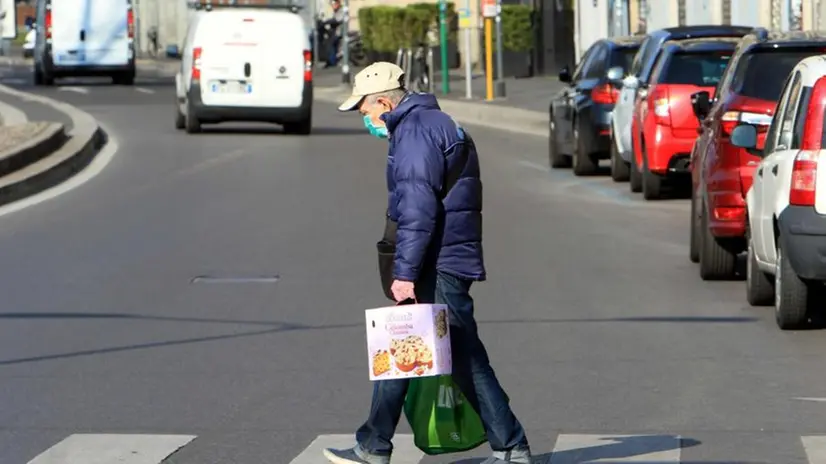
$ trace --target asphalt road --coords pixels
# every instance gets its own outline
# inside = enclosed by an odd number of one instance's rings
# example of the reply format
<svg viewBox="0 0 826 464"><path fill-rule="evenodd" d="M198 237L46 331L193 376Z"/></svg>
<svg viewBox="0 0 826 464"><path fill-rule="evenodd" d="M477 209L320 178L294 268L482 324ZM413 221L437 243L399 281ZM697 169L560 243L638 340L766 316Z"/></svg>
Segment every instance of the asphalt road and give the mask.
<svg viewBox="0 0 826 464"><path fill-rule="evenodd" d="M173 89L161 79L142 77L135 88L71 84L85 90L32 89L17 69L0 80L77 105L103 121L120 147L112 163L94 180L56 199L0 218L0 377L0 463L26 463L71 434L183 434L197 437L166 461L175 464L288 464L319 435L350 434L365 416L369 401L362 309L385 305L376 282L374 246L382 227L385 143L368 137L358 117L338 115L331 104L319 103L314 107L315 134L309 138L282 135L280 128L227 126L192 137L173 129ZM671 462L675 452L684 463L826 463L826 453L807 459L801 437L826 434L825 403L794 399L826 397L826 333L817 331L782 333L775 326L771 310L748 308L742 282L703 283L687 258L687 205L683 199L647 204L607 178L576 179L568 172L548 172L545 140L472 127L481 154L485 197L485 249L490 281L474 287L481 330L496 368L538 456L558 449L553 462ZM682 436L682 449L652 449L650 434ZM591 442L577 451L562 451L576 440ZM447 457L427 457L425 463L449 462ZM220 283L197 277L229 278ZM485 456L485 447L468 456Z"/></svg>

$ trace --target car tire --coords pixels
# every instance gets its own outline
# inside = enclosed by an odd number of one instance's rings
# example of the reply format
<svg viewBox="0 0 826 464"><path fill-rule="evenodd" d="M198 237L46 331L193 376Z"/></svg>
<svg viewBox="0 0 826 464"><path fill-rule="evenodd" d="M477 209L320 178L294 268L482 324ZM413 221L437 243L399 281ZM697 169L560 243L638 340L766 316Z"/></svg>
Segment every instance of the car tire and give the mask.
<svg viewBox="0 0 826 464"><path fill-rule="evenodd" d="M643 167L641 175L643 199L648 200L656 200L661 198L662 186L665 179L661 176L650 171L647 160L647 155L645 151L645 144L643 144Z"/></svg>
<svg viewBox="0 0 826 464"><path fill-rule="evenodd" d="M698 228L699 224L694 195L692 186L692 191L690 211L690 235L689 258L692 263L699 263L699 239Z"/></svg>
<svg viewBox="0 0 826 464"><path fill-rule="evenodd" d="M778 327L782 330L791 330L803 328L808 323L810 314L809 291L807 283L801 280L794 271L783 253L782 246L778 245L775 272L775 317Z"/></svg>
<svg viewBox="0 0 826 464"><path fill-rule="evenodd" d="M34 68L33 75L33 81L35 86L40 86L44 85L44 77L43 73L40 69L35 66Z"/></svg>
<svg viewBox="0 0 826 464"><path fill-rule="evenodd" d="M175 111L176 115L175 116L175 127L177 130L181 130L185 129L186 125L186 119L184 115L180 110L180 106L176 102Z"/></svg>
<svg viewBox="0 0 826 464"><path fill-rule="evenodd" d="M572 161L571 157L559 152L557 145L555 125L552 119L549 125L549 132L548 149L549 163L551 168L570 168Z"/></svg>
<svg viewBox="0 0 826 464"><path fill-rule="evenodd" d="M735 276L737 259L737 255L724 248L711 233L708 224L707 214L703 213L700 219L699 242L699 271L701 279L705 281L718 280L732 280Z"/></svg>
<svg viewBox="0 0 826 464"><path fill-rule="evenodd" d="M747 300L751 306L767 306L771 305L774 299L774 286L772 281L766 273L760 270L758 265L750 232L747 235L747 258L746 281L746 288Z"/></svg>
<svg viewBox="0 0 826 464"><path fill-rule="evenodd" d="M201 132L201 124L191 105L187 102L187 113L185 116L185 129L188 134L193 134Z"/></svg>
<svg viewBox="0 0 826 464"><path fill-rule="evenodd" d="M574 175L579 176L585 176L592 175L597 171L598 165L598 159L592 154L586 151L581 138L579 135L579 131L576 127L574 130L575 146L575 152L572 157L572 167Z"/></svg>
<svg viewBox="0 0 826 464"><path fill-rule="evenodd" d="M630 191L634 193L638 193L642 191L642 176L636 164L636 159L634 153L632 152L630 165L629 172L629 187Z"/></svg>
<svg viewBox="0 0 826 464"><path fill-rule="evenodd" d="M295 123L288 123L283 125L285 133L293 135L310 135L312 130L312 119L310 115L307 118L299 122Z"/></svg>
<svg viewBox="0 0 826 464"><path fill-rule="evenodd" d="M629 164L622 159L617 149L615 141L612 135L610 143L611 143L610 155L611 161L611 178L616 182L625 182L629 180L630 168Z"/></svg>

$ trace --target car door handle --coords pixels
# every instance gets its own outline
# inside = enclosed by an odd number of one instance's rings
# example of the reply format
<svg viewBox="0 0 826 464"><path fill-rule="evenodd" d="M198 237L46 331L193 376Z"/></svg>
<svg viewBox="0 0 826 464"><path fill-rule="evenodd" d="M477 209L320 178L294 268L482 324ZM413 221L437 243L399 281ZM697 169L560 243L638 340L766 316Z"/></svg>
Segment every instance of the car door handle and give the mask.
<svg viewBox="0 0 826 464"><path fill-rule="evenodd" d="M251 71L251 67L250 63L245 63L244 68L244 74L246 78L250 77Z"/></svg>
<svg viewBox="0 0 826 464"><path fill-rule="evenodd" d="M774 165L772 168L772 174L776 176L778 172L778 165Z"/></svg>
<svg viewBox="0 0 826 464"><path fill-rule="evenodd" d="M759 177L762 177L763 173L763 167L762 167L760 168L759 168L757 173Z"/></svg>
<svg viewBox="0 0 826 464"><path fill-rule="evenodd" d="M81 30L80 33L80 41L85 41L86 36L86 32L85 30Z"/></svg>

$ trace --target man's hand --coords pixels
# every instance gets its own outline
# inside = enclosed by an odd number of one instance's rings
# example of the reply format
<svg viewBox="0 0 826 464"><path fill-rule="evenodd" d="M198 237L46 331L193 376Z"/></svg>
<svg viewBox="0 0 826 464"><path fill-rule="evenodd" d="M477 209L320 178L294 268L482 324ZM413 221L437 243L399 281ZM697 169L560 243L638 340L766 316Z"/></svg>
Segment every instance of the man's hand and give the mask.
<svg viewBox="0 0 826 464"><path fill-rule="evenodd" d="M414 283L406 281L394 280L391 287L391 290L396 301L401 302L408 299L416 299L414 291Z"/></svg>

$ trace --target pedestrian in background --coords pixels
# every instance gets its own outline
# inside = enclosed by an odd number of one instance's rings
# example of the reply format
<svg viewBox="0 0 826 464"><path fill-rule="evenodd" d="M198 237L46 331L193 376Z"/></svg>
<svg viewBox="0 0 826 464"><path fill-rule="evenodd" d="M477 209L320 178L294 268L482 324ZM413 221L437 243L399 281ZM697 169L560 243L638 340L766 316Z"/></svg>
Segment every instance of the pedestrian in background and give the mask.
<svg viewBox="0 0 826 464"><path fill-rule="evenodd" d="M482 464L529 463L531 457L528 442L522 426L510 409L506 395L492 369L484 346L479 337L474 316L474 303L469 292L472 282L486 279L482 246L482 186L479 174L479 161L473 140L451 117L442 112L433 94L407 92L403 87L404 71L399 67L389 62L378 62L367 67L355 76L352 95L339 107L339 111L358 111L362 116L366 129L374 136L388 140L389 148L386 173L388 190L388 222L396 231L394 239L396 245L391 292L397 302L413 300L423 303L439 303L448 305L452 348L453 379L482 419L493 455ZM388 464L393 450L391 442L403 409L409 381L405 380L374 381L373 399L368 419L356 432L356 445L352 449L323 451L326 457L335 464Z"/></svg>

